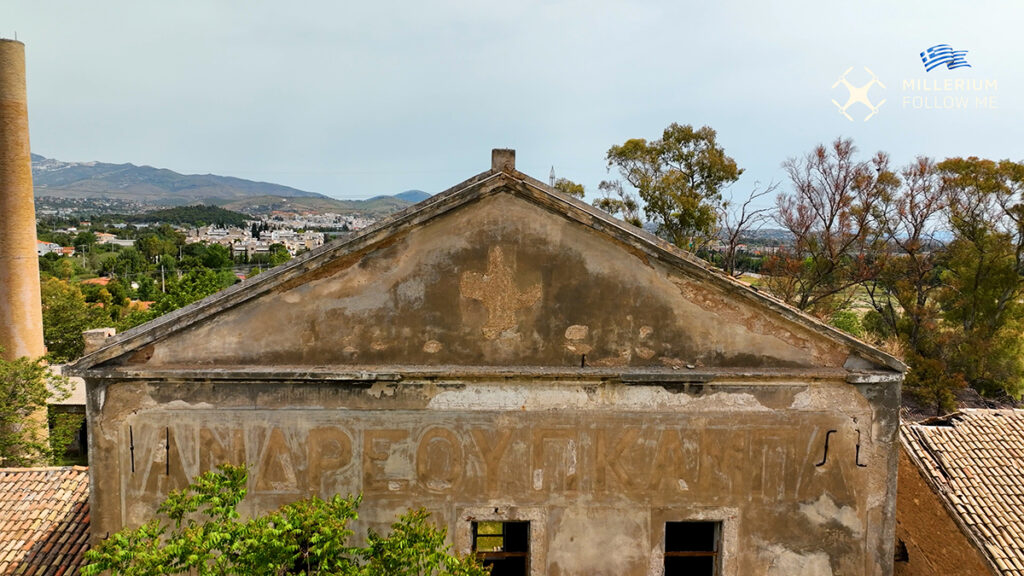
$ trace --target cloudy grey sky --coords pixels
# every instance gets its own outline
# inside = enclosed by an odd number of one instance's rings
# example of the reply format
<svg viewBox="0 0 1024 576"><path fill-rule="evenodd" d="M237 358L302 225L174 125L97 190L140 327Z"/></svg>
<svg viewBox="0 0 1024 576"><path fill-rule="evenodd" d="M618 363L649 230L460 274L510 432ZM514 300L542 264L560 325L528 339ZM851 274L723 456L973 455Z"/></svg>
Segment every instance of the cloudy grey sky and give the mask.
<svg viewBox="0 0 1024 576"><path fill-rule="evenodd" d="M607 174L603 155L610 146L634 137L656 138L670 122L713 126L726 150L747 172L733 190L742 194L755 182L783 178L780 162L840 135L854 138L864 154L885 149L901 164L918 155L1024 159L1024 53L1019 34L1024 2L761 1L670 2L436 0L432 2L84 1L5 0L0 8L0 35L26 42L33 150L54 159L147 164L188 173L214 173L280 183L341 198L360 198L417 188L435 193L489 167L490 148L515 147L520 169L545 181L552 164L558 174L586 184L591 197ZM847 101L848 91L831 85L851 66L850 83L859 87L870 79L865 66L883 83L867 93L873 104L885 100L874 117L858 102L843 117L831 100ZM940 42L965 51L972 68L925 70L917 53ZM939 82L972 79L982 90L925 91L904 81Z"/></svg>

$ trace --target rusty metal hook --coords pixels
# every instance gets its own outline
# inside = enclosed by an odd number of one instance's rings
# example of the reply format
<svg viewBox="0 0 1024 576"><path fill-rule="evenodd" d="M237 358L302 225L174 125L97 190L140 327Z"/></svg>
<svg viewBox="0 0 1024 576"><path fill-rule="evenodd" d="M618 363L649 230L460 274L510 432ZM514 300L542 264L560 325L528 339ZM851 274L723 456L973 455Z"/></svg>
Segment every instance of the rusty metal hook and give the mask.
<svg viewBox="0 0 1024 576"><path fill-rule="evenodd" d="M131 471L134 475L135 470L134 453L135 448L134 444L133 435L133 430L132 426L129 426L129 436L130 434L129 446L131 466Z"/></svg>
<svg viewBox="0 0 1024 576"><path fill-rule="evenodd" d="M821 467L826 463L828 454L829 446L829 440L831 435L837 432L837 430L828 430L826 434L825 441L823 459L821 462L815 465L817 467Z"/></svg>
<svg viewBox="0 0 1024 576"><path fill-rule="evenodd" d="M169 475L169 460L170 462L169 453L170 446L169 433L169 427L165 427L165 475Z"/></svg>
<svg viewBox="0 0 1024 576"><path fill-rule="evenodd" d="M860 442L861 436L861 431L857 428L858 440L856 445L855 458L855 462L858 467L867 467L867 465L860 463L859 459L859 455L861 446Z"/></svg>

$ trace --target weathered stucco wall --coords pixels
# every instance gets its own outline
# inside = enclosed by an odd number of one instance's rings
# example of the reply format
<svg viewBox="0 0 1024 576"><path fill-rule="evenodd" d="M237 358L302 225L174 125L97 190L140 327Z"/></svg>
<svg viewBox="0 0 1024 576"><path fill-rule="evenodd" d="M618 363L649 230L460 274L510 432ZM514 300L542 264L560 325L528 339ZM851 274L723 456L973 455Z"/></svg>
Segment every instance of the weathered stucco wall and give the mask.
<svg viewBox="0 0 1024 576"><path fill-rule="evenodd" d="M100 535L147 520L167 492L221 462L248 462L252 467L247 512L266 510L309 494L364 493L359 530L383 528L409 506L426 506L461 550L468 550L471 519L528 519L532 522L534 574L656 574L660 569L664 521L703 519L723 521L723 574L891 574L893 525L896 395L891 385L854 386L842 381L725 381L669 390L661 386L630 386L608 381L481 380L440 379L398 383L178 382L90 381L91 441L95 533Z"/></svg>
<svg viewBox="0 0 1024 576"><path fill-rule="evenodd" d="M585 353L587 366L651 366L842 367L849 350L720 287L696 281L629 247L615 244L608 236L509 194L497 194L381 242L368 250L337 259L267 293L143 349L128 364L152 366L234 364L361 364L579 366Z"/></svg>
<svg viewBox="0 0 1024 576"><path fill-rule="evenodd" d="M896 562L894 573L898 576L942 576L952 573L964 576L989 576L993 574L984 558L955 523L939 498L932 490L916 466L912 464L904 449L899 447L899 487L896 520L896 537L906 546L907 556L905 560Z"/></svg>

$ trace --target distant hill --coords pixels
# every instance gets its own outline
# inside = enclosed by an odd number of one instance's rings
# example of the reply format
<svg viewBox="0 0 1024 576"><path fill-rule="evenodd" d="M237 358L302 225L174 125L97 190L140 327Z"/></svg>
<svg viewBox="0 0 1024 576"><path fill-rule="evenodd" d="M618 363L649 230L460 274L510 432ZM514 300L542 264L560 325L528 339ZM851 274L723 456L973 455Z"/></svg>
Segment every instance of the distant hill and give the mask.
<svg viewBox="0 0 1024 576"><path fill-rule="evenodd" d="M326 197L306 198L288 198L280 196L260 196L226 202L220 205L225 209L255 215L265 215L272 212L315 213L328 213L347 214L358 213L373 216L383 216L404 209L413 203L393 196L381 196L365 200L340 200Z"/></svg>
<svg viewBox="0 0 1024 576"><path fill-rule="evenodd" d="M366 200L340 200L323 195L276 184L215 175L186 175L169 170L131 164L113 164L98 162L65 162L32 153L32 166L36 197L62 198L66 202L80 202L86 199L135 202L145 207L167 207L206 204L249 215L263 215L276 211L299 213L314 213L363 214L379 217L398 211L431 196L422 190L409 190L393 196L380 196Z"/></svg>
<svg viewBox="0 0 1024 576"><path fill-rule="evenodd" d="M63 198L100 198L132 200L146 204L172 206L201 202L219 203L259 196L301 197L330 199L323 195L275 184L214 175L185 175L169 170L131 164L113 164L98 162L66 162L32 154L32 167L36 196L47 196Z"/></svg>
<svg viewBox="0 0 1024 576"><path fill-rule="evenodd" d="M155 210L133 215L122 215L115 218L128 222L136 223L145 222L155 222L198 227L210 225L242 227L252 218L245 214L227 210L216 206L192 205Z"/></svg>
<svg viewBox="0 0 1024 576"><path fill-rule="evenodd" d="M421 190L407 190L407 191L394 195L393 197L413 203L413 204L418 203L432 196L428 193Z"/></svg>

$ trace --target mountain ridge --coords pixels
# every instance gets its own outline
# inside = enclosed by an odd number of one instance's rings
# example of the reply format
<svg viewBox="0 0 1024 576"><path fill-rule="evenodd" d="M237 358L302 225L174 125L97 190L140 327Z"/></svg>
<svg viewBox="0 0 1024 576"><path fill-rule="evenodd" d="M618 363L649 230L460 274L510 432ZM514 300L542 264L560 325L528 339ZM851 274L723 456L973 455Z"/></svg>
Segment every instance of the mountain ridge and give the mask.
<svg viewBox="0 0 1024 576"><path fill-rule="evenodd" d="M35 196L74 199L128 200L152 207L173 207L200 203L218 205L237 210L249 210L255 213L268 210L385 214L405 208L430 196L421 190L410 190L391 196L380 196L364 200L344 200L283 185L212 174L183 174L167 169L129 163L117 164L94 161L84 162L67 162L32 153L31 157Z"/></svg>
<svg viewBox="0 0 1024 576"><path fill-rule="evenodd" d="M229 200L262 195L276 195L288 197L308 197L329 198L324 195L277 184L211 174L183 174L167 169L143 165L96 162L66 162L32 153L32 170L36 196L49 196L71 198L101 197L133 200L161 205L179 205L212 200Z"/></svg>

